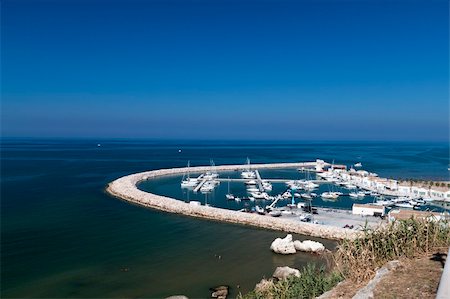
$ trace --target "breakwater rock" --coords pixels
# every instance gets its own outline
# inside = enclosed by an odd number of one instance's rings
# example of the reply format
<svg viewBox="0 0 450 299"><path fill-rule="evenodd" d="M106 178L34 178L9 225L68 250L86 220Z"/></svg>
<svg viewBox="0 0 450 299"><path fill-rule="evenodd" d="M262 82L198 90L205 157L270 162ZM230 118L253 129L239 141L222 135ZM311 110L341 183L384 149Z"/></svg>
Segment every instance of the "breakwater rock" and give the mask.
<svg viewBox="0 0 450 299"><path fill-rule="evenodd" d="M325 247L322 243L310 240L306 240L302 242L297 240L293 241L292 235L288 234L285 238L278 238L273 241L270 247L270 249L276 253L283 254L294 254L298 251L318 253L325 251Z"/></svg>
<svg viewBox="0 0 450 299"><path fill-rule="evenodd" d="M144 172L128 175L117 179L109 184L106 189L109 194L132 203L145 207L177 214L217 221L248 225L268 229L300 234L336 240L347 238L353 238L358 234L354 231L342 228L316 224L302 222L291 219L278 218L230 210L207 206L197 205L191 205L179 200L142 191L136 187L139 182L163 176L182 174L188 171L188 168L173 168L171 169L163 169ZM252 164L252 169L265 169L288 168L308 167L312 166L314 162L306 163ZM244 169L247 165L224 165L222 166L216 166L215 170L220 171L231 171ZM190 172L207 172L211 167L202 167L189 167Z"/></svg>

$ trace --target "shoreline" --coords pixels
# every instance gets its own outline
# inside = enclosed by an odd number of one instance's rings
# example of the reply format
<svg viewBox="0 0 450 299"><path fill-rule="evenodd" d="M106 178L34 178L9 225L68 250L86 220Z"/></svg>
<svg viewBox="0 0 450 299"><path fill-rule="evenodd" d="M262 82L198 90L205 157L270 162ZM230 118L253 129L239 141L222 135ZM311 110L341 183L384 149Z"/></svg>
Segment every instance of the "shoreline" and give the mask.
<svg viewBox="0 0 450 299"><path fill-rule="evenodd" d="M137 184L143 181L159 177L184 173L188 170L187 166L182 168L161 169L137 173L121 177L109 183L106 189L107 192L113 196L144 207L171 213L184 215L192 217L223 222L246 225L289 233L293 233L333 240L339 240L357 237L358 232L347 229L325 225L315 224L286 219L279 218L247 213L214 207L192 205L170 197L162 196L140 190L137 188ZM310 167L314 166L316 162L308 162L304 163L284 163L262 164L252 164L252 169L268 169L287 168ZM221 165L215 167L215 171L231 171L244 169L247 165ZM210 166L189 167L190 172L204 172L210 170Z"/></svg>

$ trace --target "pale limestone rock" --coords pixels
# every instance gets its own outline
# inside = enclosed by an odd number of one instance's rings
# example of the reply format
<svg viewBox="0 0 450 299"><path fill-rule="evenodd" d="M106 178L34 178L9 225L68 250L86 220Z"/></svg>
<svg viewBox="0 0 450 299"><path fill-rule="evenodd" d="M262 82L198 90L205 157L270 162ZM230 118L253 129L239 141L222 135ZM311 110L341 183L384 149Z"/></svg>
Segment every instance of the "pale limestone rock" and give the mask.
<svg viewBox="0 0 450 299"><path fill-rule="evenodd" d="M296 249L295 249L291 234L288 234L284 239L278 238L273 241L270 247L270 249L276 253L283 254L292 254L296 253Z"/></svg>
<svg viewBox="0 0 450 299"><path fill-rule="evenodd" d="M300 251L309 252L319 253L324 251L325 249L324 245L322 243L314 241L308 240L301 242L297 240L295 242L294 240L294 245L295 249Z"/></svg>
<svg viewBox="0 0 450 299"><path fill-rule="evenodd" d="M300 271L297 269L291 268L287 266L283 267L277 267L275 271L272 276L275 278L277 278L279 280L285 279L290 276L292 275L298 277L300 277Z"/></svg>

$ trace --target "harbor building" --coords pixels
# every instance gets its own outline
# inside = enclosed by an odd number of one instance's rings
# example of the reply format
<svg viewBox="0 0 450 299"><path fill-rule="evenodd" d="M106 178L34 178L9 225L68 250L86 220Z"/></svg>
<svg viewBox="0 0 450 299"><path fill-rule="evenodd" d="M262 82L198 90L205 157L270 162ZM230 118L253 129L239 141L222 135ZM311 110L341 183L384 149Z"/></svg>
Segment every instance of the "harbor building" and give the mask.
<svg viewBox="0 0 450 299"><path fill-rule="evenodd" d="M367 204L353 204L352 209L352 214L366 216L385 216L385 207L383 206Z"/></svg>

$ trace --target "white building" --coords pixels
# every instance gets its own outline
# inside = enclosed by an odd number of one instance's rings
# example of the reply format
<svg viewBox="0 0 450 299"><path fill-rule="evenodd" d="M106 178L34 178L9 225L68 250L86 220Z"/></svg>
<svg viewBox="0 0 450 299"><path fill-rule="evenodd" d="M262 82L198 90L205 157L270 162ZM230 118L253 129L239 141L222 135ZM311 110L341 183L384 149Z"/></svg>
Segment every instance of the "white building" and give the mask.
<svg viewBox="0 0 450 299"><path fill-rule="evenodd" d="M352 209L352 214L358 215L369 216L384 216L385 214L385 208L386 207L382 206L367 204L353 204Z"/></svg>

